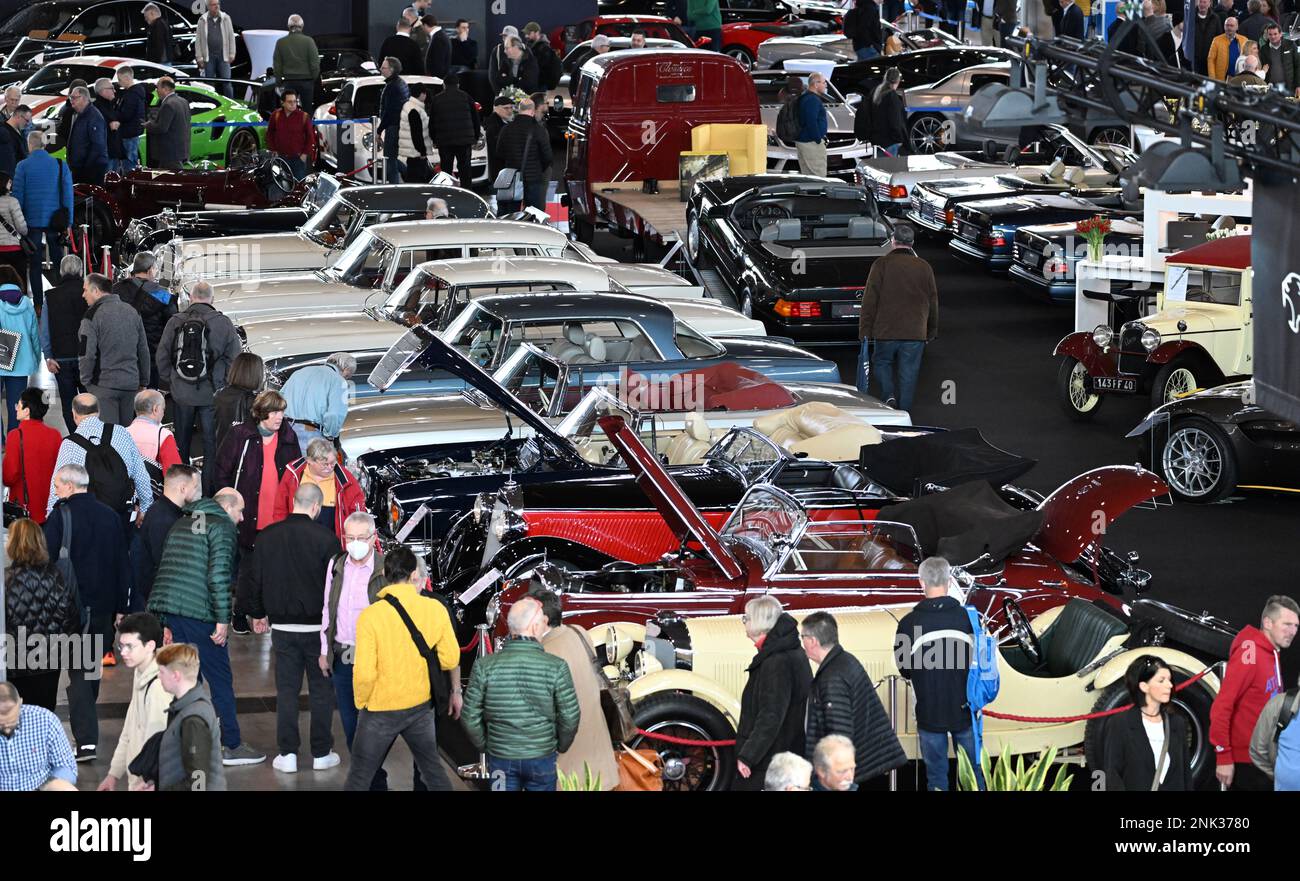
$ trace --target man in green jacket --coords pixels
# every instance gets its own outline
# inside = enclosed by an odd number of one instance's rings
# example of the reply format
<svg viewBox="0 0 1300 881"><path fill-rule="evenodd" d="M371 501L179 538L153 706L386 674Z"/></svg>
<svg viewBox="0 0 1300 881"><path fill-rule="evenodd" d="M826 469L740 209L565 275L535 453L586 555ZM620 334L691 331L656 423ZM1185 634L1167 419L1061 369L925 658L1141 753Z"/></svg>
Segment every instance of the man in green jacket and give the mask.
<svg viewBox="0 0 1300 881"><path fill-rule="evenodd" d="M701 48L708 49L719 52L723 52L722 29L722 21L719 0L687 0L688 17L694 29L695 37L709 37L711 42Z"/></svg>
<svg viewBox="0 0 1300 881"><path fill-rule="evenodd" d="M289 17L287 25L288 34L277 41L273 55L273 73L281 90L292 88L298 92L300 107L311 117L315 108L313 99L315 83L320 74L320 55L314 39L304 33L304 21L300 15L294 14Z"/></svg>
<svg viewBox="0 0 1300 881"><path fill-rule="evenodd" d="M547 626L539 601L526 597L512 605L507 620L510 638L500 651L476 661L465 695L461 720L473 744L486 753L494 791L555 791L557 783L556 753L567 750L575 738L580 717L579 704L567 663L560 657L545 653L536 635Z"/></svg>
<svg viewBox="0 0 1300 881"><path fill-rule="evenodd" d="M171 634L169 642L193 644L198 647L203 676L210 689L213 704L220 719L223 764L228 766L258 764L266 757L242 742L237 718L227 641L231 610L231 587L236 567L236 528L243 518L244 502L238 491L228 488L220 490L213 499L201 498L185 506L165 540L147 610L160 617Z"/></svg>

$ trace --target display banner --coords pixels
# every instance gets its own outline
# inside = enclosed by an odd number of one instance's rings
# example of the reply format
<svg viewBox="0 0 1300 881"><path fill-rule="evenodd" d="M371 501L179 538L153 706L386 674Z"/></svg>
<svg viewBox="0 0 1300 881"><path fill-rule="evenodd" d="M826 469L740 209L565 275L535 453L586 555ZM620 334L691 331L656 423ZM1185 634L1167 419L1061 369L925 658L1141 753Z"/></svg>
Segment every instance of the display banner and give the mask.
<svg viewBox="0 0 1300 881"><path fill-rule="evenodd" d="M1300 423L1300 212L1296 211L1295 182L1290 175L1260 172L1254 181L1254 210L1252 228L1252 241L1254 337L1254 375L1257 404L1290 421Z"/></svg>

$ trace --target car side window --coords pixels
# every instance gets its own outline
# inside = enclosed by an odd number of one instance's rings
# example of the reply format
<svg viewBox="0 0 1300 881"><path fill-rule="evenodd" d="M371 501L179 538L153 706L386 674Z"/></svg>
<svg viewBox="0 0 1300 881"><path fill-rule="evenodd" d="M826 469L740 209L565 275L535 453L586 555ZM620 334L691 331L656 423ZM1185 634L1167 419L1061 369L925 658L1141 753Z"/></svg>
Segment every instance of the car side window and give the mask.
<svg viewBox="0 0 1300 881"><path fill-rule="evenodd" d="M1232 306L1241 305L1241 273L1226 271L1203 271L1191 270L1188 275L1185 299L1189 302L1198 302Z"/></svg>
<svg viewBox="0 0 1300 881"><path fill-rule="evenodd" d="M704 336L694 329L680 321L674 321L674 335L677 346L683 357L690 358L705 358L720 357L725 355L725 349L720 345Z"/></svg>
<svg viewBox="0 0 1300 881"><path fill-rule="evenodd" d="M485 257L540 256L544 253L540 247L529 245L517 245L513 246L472 246L468 248L468 257Z"/></svg>
<svg viewBox="0 0 1300 881"><path fill-rule="evenodd" d="M148 27L143 16L143 4L117 4L121 25L120 33L124 35L139 36L147 33ZM168 27L174 30L177 23L177 16L168 8L160 6L160 10Z"/></svg>
<svg viewBox="0 0 1300 881"><path fill-rule="evenodd" d="M786 555L779 569L780 574L808 573L894 571L915 572L920 562L914 535L909 528L900 524L881 522L859 523L829 522L809 522L795 545Z"/></svg>
<svg viewBox="0 0 1300 881"><path fill-rule="evenodd" d="M176 90L189 104L192 117L216 110L219 105L216 97L201 92L182 89Z"/></svg>
<svg viewBox="0 0 1300 881"><path fill-rule="evenodd" d="M972 94L985 86L993 84L999 84L1006 85L1008 82L1008 77L994 74L972 74L970 78L970 84L969 91Z"/></svg>

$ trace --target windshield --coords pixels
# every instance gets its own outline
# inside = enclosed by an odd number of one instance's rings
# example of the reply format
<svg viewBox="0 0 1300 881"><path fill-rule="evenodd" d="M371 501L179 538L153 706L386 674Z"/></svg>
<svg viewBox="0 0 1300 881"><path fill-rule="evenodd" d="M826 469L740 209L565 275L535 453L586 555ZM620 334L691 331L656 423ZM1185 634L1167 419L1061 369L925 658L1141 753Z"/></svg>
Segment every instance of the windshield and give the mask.
<svg viewBox="0 0 1300 881"><path fill-rule="evenodd" d="M797 539L792 535L791 544L779 568L781 574L834 572L841 573L881 571L915 571L921 561L917 538L911 526L892 522L876 520L867 521L829 522L825 521L809 522Z"/></svg>
<svg viewBox="0 0 1300 881"><path fill-rule="evenodd" d="M302 228L303 233L313 240L329 245L339 243L344 239L356 216L357 210L346 202L341 196L336 194L307 221Z"/></svg>
<svg viewBox="0 0 1300 881"><path fill-rule="evenodd" d="M471 304L439 335L442 340L479 366L485 368L490 367L504 331L503 321L475 305Z"/></svg>
<svg viewBox="0 0 1300 881"><path fill-rule="evenodd" d="M372 233L366 232L359 236L344 252L329 270L336 282L364 288L373 288L381 286L394 252L392 245Z"/></svg>
<svg viewBox="0 0 1300 881"><path fill-rule="evenodd" d="M323 173L318 175L315 181L303 199L302 205L305 210L312 213L307 225L315 221L319 209L331 201L339 189L339 181L332 175Z"/></svg>
<svg viewBox="0 0 1300 881"><path fill-rule="evenodd" d="M409 321L426 325L435 330L442 329L453 316L456 308L468 301L468 291L461 289L453 289L442 279L425 269L418 269L407 275L386 299L384 309L391 316L403 316Z"/></svg>
<svg viewBox="0 0 1300 881"><path fill-rule="evenodd" d="M755 85L760 105L774 105L782 103L788 96L786 92L789 76L767 76L761 78L755 77ZM837 87L827 80L826 94L820 96L823 102L830 105L844 104L845 99ZM804 75L798 78L803 81Z"/></svg>
<svg viewBox="0 0 1300 881"><path fill-rule="evenodd" d="M54 96L63 94L72 80L80 78L92 83L103 74L112 73L110 69L83 64L57 63L47 65L27 80L21 87L22 93L28 95Z"/></svg>
<svg viewBox="0 0 1300 881"><path fill-rule="evenodd" d="M53 3L39 3L21 10L8 19L0 28L0 35L11 36L24 36L33 31L55 31L70 19L75 10L71 7L57 5Z"/></svg>
<svg viewBox="0 0 1300 881"><path fill-rule="evenodd" d="M806 512L791 496L772 487L761 485L750 488L721 531L725 542L743 545L761 560L765 570L776 562L780 550L777 546L778 540L795 541L807 522Z"/></svg>
<svg viewBox="0 0 1300 881"><path fill-rule="evenodd" d="M514 351L493 374L493 379L502 387L539 415L546 416L551 414L555 394L567 384L567 376L562 376L562 367L547 357L538 348L526 342ZM558 412L563 412L563 402Z"/></svg>
<svg viewBox="0 0 1300 881"><path fill-rule="evenodd" d="M767 473L777 465L785 460L786 456L771 440L755 432L744 429L733 429L706 452L705 458L726 462L740 469L744 474L748 482L753 482Z"/></svg>
<svg viewBox="0 0 1300 881"><path fill-rule="evenodd" d="M620 402L610 391L603 387L595 387L590 390L558 426L557 433L574 441L592 437L597 427L597 419L601 416L609 414L621 416L627 425L634 425L636 421L634 413Z"/></svg>

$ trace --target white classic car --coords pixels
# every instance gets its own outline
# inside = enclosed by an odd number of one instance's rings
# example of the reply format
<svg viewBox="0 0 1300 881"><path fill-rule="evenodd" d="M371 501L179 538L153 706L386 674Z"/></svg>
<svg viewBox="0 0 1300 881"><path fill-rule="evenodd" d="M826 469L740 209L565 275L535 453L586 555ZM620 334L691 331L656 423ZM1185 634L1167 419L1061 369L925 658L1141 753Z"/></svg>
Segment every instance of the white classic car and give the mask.
<svg viewBox="0 0 1300 881"><path fill-rule="evenodd" d="M319 105L313 112L313 118L318 122L329 122L341 119L366 120L349 125L317 125L321 156L328 162L337 164L339 160L339 138L350 138L355 150L354 161L357 167L365 166L369 161L374 146L370 120L379 115L381 96L385 81L381 75L353 78L344 84L333 102ZM472 148L471 163L474 184L486 183L488 172L486 141L481 135ZM403 75L403 80L409 84L420 83L439 91L443 88L440 77ZM364 168L354 176L359 181L374 181L370 168ZM350 172L352 168L339 168L339 172Z"/></svg>
<svg viewBox="0 0 1300 881"><path fill-rule="evenodd" d="M627 290L667 298L701 298L704 290L662 266L587 262L590 251L571 244L564 233L552 227L515 220L409 220L375 225L363 231L330 267L303 274L282 274L269 279L236 279L214 283L215 305L237 322L280 315L299 315L311 309L356 310L379 303L404 284L415 268L427 263L453 261L465 258L484 258L490 267L493 290L509 267L501 261L508 257L547 257L582 264L580 284L592 290Z"/></svg>

